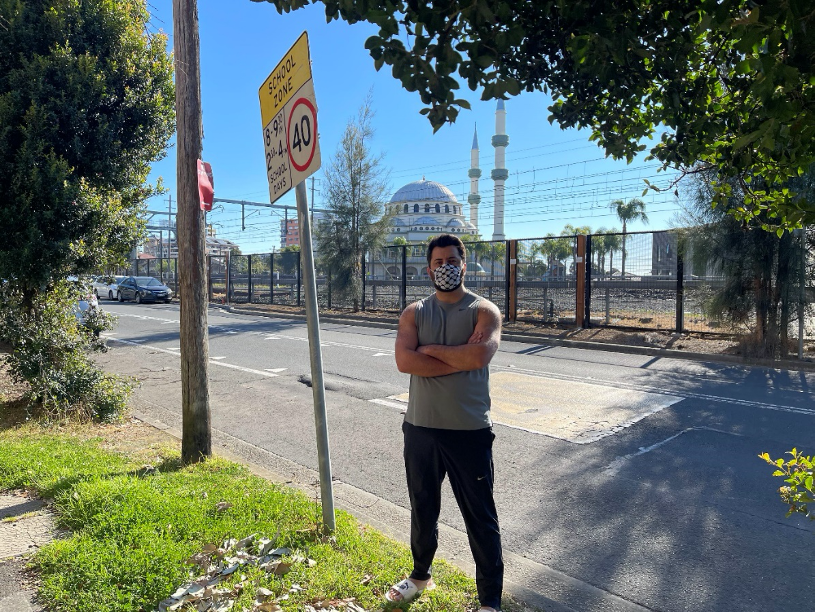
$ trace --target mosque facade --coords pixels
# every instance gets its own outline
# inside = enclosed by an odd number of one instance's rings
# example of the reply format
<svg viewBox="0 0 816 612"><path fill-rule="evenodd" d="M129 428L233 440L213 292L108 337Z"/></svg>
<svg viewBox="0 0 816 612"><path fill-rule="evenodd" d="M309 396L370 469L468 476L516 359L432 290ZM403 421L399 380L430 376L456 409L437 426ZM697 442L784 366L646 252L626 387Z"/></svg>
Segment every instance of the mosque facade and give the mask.
<svg viewBox="0 0 816 612"><path fill-rule="evenodd" d="M410 249L407 273L408 278L418 278L425 275L425 256L424 245L428 238L443 233L479 237L479 206L481 199L479 192L479 180L480 176L478 139L475 128L471 152L471 166L468 172L470 191L468 195L468 210L444 184L424 179L406 184L395 192L386 208L392 215L387 242L391 244L401 236L408 244L421 245ZM504 167L505 149L510 142L505 132L505 101L498 100L496 112L496 133L491 140L495 153L495 165L490 177L494 181L493 216L494 224L493 235L482 239L504 240L504 183L509 173ZM385 277L398 277L400 270L392 263L380 262L375 268L375 276L379 271Z"/></svg>
<svg viewBox="0 0 816 612"><path fill-rule="evenodd" d="M398 237L402 237L409 243L423 243L430 237L442 233L478 235L478 229L466 219L464 207L447 187L437 182L424 179L409 183L398 190L391 199L387 207L393 215L390 226L388 242L392 242Z"/></svg>

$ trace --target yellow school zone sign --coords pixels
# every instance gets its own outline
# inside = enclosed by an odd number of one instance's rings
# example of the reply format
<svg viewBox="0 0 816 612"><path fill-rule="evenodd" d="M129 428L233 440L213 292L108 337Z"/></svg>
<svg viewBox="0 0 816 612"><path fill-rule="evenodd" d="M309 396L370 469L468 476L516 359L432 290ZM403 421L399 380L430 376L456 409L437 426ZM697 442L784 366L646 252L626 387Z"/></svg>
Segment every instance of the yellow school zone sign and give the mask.
<svg viewBox="0 0 816 612"><path fill-rule="evenodd" d="M312 79L307 31L303 33L283 57L261 86L259 92L267 177L269 182L270 202L274 202L296 185L315 172L321 166L317 127L317 107Z"/></svg>

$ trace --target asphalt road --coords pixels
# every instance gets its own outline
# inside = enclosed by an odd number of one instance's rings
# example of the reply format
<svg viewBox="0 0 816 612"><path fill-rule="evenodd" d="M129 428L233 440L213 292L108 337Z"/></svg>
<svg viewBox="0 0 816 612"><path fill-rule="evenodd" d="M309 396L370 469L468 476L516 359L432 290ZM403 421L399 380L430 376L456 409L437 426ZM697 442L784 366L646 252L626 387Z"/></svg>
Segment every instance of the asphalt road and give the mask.
<svg viewBox="0 0 816 612"><path fill-rule="evenodd" d="M495 428L496 494L508 566L508 584L515 592L548 610L772 611L814 609L814 523L798 517L788 518L775 490L783 483L756 454L765 451L778 458L794 446L814 454L814 373L504 342L491 365ZM210 310L210 392L212 423L219 446L243 449L243 456L279 472L289 470L291 481L313 478L317 465L309 363L309 348L305 322L241 315ZM400 426L409 377L396 371L393 356L394 331L329 323L320 326L335 490L348 507L404 535L408 505L403 476ZM137 395L139 409L171 427L180 427L178 306L102 303L121 318L108 343L112 349L100 358L107 369L137 376L143 383ZM448 491L442 509L443 552L466 567L468 562L458 509Z"/></svg>

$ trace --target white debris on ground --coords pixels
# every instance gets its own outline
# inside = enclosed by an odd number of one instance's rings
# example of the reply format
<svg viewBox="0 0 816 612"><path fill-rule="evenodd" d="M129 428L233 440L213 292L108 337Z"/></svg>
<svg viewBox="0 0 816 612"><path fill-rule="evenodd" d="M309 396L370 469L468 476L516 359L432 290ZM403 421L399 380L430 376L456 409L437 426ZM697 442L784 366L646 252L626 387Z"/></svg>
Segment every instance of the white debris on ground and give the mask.
<svg viewBox="0 0 816 612"><path fill-rule="evenodd" d="M192 556L187 562L198 567L203 574L182 585L168 598L159 603L158 612L225 612L232 609L237 598L248 588L256 588L255 599L250 612L277 612L283 610L279 604L289 598L290 594L304 590L298 585L293 583L286 594L276 597L273 591L250 583L242 573L240 579L230 586L219 586L224 579L236 573L239 569L255 566L270 574L285 575L296 563L303 563L310 567L317 565L314 560L293 553L289 548L274 548L274 539L259 537L254 534L240 540L229 539L219 547L212 544L205 545L202 551ZM329 599L304 604L303 611L308 612L328 611L366 612L353 598L341 599Z"/></svg>

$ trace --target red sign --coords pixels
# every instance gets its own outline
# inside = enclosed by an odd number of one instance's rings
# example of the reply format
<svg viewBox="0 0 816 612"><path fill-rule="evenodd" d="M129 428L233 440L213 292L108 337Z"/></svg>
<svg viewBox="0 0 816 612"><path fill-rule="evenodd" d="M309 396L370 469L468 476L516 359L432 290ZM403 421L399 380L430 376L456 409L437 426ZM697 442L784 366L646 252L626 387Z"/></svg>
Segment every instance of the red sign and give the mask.
<svg viewBox="0 0 816 612"><path fill-rule="evenodd" d="M209 163L198 160L197 163L198 185L200 201L200 206L201 210L210 211L212 209L214 194L214 186L212 169Z"/></svg>

